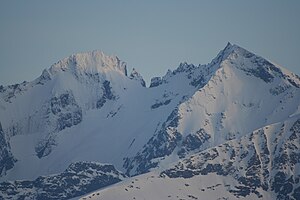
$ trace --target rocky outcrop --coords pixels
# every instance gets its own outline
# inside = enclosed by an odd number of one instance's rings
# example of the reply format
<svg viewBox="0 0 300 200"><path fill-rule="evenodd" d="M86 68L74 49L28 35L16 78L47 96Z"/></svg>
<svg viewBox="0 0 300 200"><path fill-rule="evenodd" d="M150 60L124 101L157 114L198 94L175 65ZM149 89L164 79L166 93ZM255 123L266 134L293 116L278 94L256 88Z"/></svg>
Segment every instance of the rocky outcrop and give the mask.
<svg viewBox="0 0 300 200"><path fill-rule="evenodd" d="M123 166L126 170L127 175L134 175L141 174L147 172L152 168L158 166L159 162L156 158L167 156L171 154L182 139L182 135L174 128L178 126L179 117L177 108L168 116L167 121L163 123L163 124L160 130L152 137L150 139L140 152L137 153L137 155L131 158L128 157L124 159L125 161Z"/></svg>
<svg viewBox="0 0 300 200"><path fill-rule="evenodd" d="M256 194L258 198L261 197L260 190L262 190L274 193L277 199L299 199L300 182L298 166L300 163L300 152L299 148L300 140L300 118L295 118L282 123L265 127L254 132L238 140L233 140L221 145L199 153L185 159L173 167L162 172L161 176L165 175L171 178L190 178L196 176L203 176L212 173L222 176L232 176L240 184L227 189L237 197L246 197L252 193ZM277 130L269 132L273 129Z"/></svg>
<svg viewBox="0 0 300 200"><path fill-rule="evenodd" d="M118 171L111 165L106 165L98 163L92 162L77 162L71 164L65 171L59 174L48 176L42 176L32 181L22 180L23 181L5 182L0 183L0 199L35 199L39 200L46 199L67 199L79 196L98 189L111 185L120 181L124 179L125 175Z"/></svg>
<svg viewBox="0 0 300 200"><path fill-rule="evenodd" d="M134 67L130 75L129 74L129 78L137 81L141 83L140 84L144 87L146 87L146 84L143 78L140 73L137 72L135 68Z"/></svg>
<svg viewBox="0 0 300 200"><path fill-rule="evenodd" d="M12 168L13 168L14 164L16 161L13 156L10 150L10 146L6 139L6 137L4 131L3 131L1 123L0 124L0 176L6 173L6 171Z"/></svg>
<svg viewBox="0 0 300 200"><path fill-rule="evenodd" d="M99 109L104 106L105 103L109 100L114 100L116 98L112 91L112 89L110 85L110 82L106 80L105 80L103 84L102 91L103 89L103 94L101 98L98 100L96 105L98 109Z"/></svg>
<svg viewBox="0 0 300 200"><path fill-rule="evenodd" d="M45 137L40 140L35 147L35 150L39 158L45 157L51 153L52 149L56 144L55 136L56 138L56 133L67 128L69 128L78 124L82 121L82 110L76 101L71 91L66 91L59 95L55 96L51 98L49 103L49 107L46 114L48 118L52 120L47 121L48 128L48 132Z"/></svg>
<svg viewBox="0 0 300 200"><path fill-rule="evenodd" d="M60 131L68 127L79 124L82 120L82 110L78 104L77 104L73 95L71 91L66 91L66 92L58 96L51 98L50 102L51 110L52 114L56 116L57 120L57 127L58 131Z"/></svg>

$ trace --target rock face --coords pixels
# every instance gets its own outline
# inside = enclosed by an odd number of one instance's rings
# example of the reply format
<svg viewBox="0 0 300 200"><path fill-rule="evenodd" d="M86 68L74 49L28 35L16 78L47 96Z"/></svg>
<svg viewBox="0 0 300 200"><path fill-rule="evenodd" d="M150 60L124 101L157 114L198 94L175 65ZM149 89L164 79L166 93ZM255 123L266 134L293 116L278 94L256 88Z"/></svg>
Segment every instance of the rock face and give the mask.
<svg viewBox="0 0 300 200"><path fill-rule="evenodd" d="M150 169L158 166L159 161L153 161L154 159L170 155L174 150L182 139L182 135L174 129L178 124L179 117L177 114L176 110L169 115L166 122L162 126L161 130L160 130L148 141L146 145L144 145L143 150L139 153L133 158L126 158L124 165L124 168L127 169L127 175L135 175L144 173L149 172ZM137 166L135 170L137 174L131 174L131 170L136 166Z"/></svg>
<svg viewBox="0 0 300 200"><path fill-rule="evenodd" d="M58 123L57 128L59 131L71 126L79 124L82 120L82 111L78 105L76 103L73 95L69 92L62 94L58 97L54 97L50 99L51 105L51 112L59 118L57 119Z"/></svg>
<svg viewBox="0 0 300 200"><path fill-rule="evenodd" d="M16 199L67 199L82 195L100 188L119 182L125 178L125 175L118 171L111 165L105 165L97 163L89 162L77 162L71 164L65 171L59 174L50 176L42 176L32 181L24 181L4 182L0 183L0 199L8 199L12 197Z"/></svg>
<svg viewBox="0 0 300 200"><path fill-rule="evenodd" d="M178 152L179 157L182 158L189 152L200 148L209 140L211 136L207 133L206 133L204 129L201 129L194 134L190 134L185 137L182 142L182 146L180 150Z"/></svg>
<svg viewBox="0 0 300 200"><path fill-rule="evenodd" d="M160 174L157 181L166 178L166 183L184 177L194 184L199 178L215 176L224 180L231 177L232 187L217 186L229 194L228 198L245 197L249 198L262 196L268 200L267 194L274 194L276 198L288 197L292 199L298 197L299 133L298 124L300 89L300 77L238 46L229 43L208 65L197 65L182 63L174 71L168 70L163 77L152 78L149 88L145 87L145 81L135 69L127 76L126 64L114 56L108 56L99 51L76 54L61 60L42 72L41 76L30 82L0 87L0 120L2 125L0 137L0 162L2 191L3 198L26 195L47 195L38 198L55 198L55 192L61 198L68 198L72 196L68 191L72 191L78 195L96 188L95 183L91 186L65 181L65 176L69 180L68 174L81 174L68 171L75 161L82 162L82 170L92 181L96 176L98 186L102 187L101 179L108 185L114 181L107 181L107 177L97 174L105 169L99 168L90 176L90 166L86 161L111 164L128 176L139 175L157 170ZM47 183L51 183L51 188L57 188L48 192ZM56 187L66 183L62 192ZM283 126L283 131L277 130L278 126Z"/></svg>
<svg viewBox="0 0 300 200"><path fill-rule="evenodd" d="M13 156L10 150L10 147L8 142L7 142L5 137L6 137L3 131L1 123L0 124L0 176L5 175L6 171L12 168L13 168L14 164L16 161Z"/></svg>
<svg viewBox="0 0 300 200"><path fill-rule="evenodd" d="M106 101L111 100L115 100L116 97L113 94L111 89L110 82L108 81L104 81L103 84L103 95L97 102L97 108L99 109L105 105Z"/></svg>
<svg viewBox="0 0 300 200"><path fill-rule="evenodd" d="M150 88L152 87L156 87L162 83L161 77L155 77L151 79Z"/></svg>
<svg viewBox="0 0 300 200"><path fill-rule="evenodd" d="M139 81L143 87L146 87L146 84L142 76L140 76L142 75L138 73L134 67L129 77L131 79L133 79Z"/></svg>

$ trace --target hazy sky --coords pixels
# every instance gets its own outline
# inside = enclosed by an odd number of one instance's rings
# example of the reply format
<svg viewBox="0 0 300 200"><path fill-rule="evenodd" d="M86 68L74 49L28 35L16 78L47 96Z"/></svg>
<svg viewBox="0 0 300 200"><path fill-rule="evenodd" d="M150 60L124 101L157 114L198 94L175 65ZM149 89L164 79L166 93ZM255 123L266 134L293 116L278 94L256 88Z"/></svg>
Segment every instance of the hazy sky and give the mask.
<svg viewBox="0 0 300 200"><path fill-rule="evenodd" d="M128 65L129 71L134 67L142 74L148 83L151 77L164 75L168 69L175 69L181 61L196 64L204 64L210 62L225 45L229 41L245 48L287 68L293 72L300 74L299 56L300 50L300 0L283 1L277 0L256 0L246 1L240 0L222 1L162 0L152 1L141 0L131 1L121 0L117 1L111 0L102 1L55 0L48 1L32 0L21 1L9 0L0 0L0 84L4 85L33 80L40 75L43 69L63 58L75 53L99 49L110 55L116 55Z"/></svg>

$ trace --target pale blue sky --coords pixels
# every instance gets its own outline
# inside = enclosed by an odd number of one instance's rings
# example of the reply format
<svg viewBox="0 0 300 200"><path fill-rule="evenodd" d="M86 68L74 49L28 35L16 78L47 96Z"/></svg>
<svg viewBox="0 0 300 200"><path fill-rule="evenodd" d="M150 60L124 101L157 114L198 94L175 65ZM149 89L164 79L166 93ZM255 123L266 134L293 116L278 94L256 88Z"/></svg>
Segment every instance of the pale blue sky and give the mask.
<svg viewBox="0 0 300 200"><path fill-rule="evenodd" d="M164 0L155 0L147 1L139 0L131 1L121 0L117 1L111 0L102 1L98 0L81 1L75 0L53 0L49 1L31 0L22 1L6 0L0 0L0 84L6 85L25 81L30 81L39 76L44 68L48 68L52 64L61 59L74 53L98 49L103 51L107 54L114 54L127 63L129 70L135 67L144 77L148 84L151 77L164 75L168 69L174 69L183 61L195 64L204 64L210 62L225 45L228 41L241 46L281 65L295 73L300 74L299 58L300 46L300 1L296 0L283 1L277 0L253 0L249 1L237 0L220 1Z"/></svg>

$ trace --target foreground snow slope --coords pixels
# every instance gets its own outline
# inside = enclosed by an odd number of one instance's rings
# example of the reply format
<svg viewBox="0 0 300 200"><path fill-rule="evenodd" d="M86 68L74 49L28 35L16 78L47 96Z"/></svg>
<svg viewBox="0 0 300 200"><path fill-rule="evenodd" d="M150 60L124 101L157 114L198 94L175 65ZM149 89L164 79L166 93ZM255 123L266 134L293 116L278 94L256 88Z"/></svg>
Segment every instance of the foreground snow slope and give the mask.
<svg viewBox="0 0 300 200"><path fill-rule="evenodd" d="M300 114L283 122L276 123L259 129L250 134L244 136L239 139L232 140L220 145L190 156L182 160L175 164L171 164L168 169L158 170L134 177L113 186L92 193L80 199L147 199L151 200L158 199L242 199L300 199L300 174L299 165L300 153L299 149L300 145Z"/></svg>

